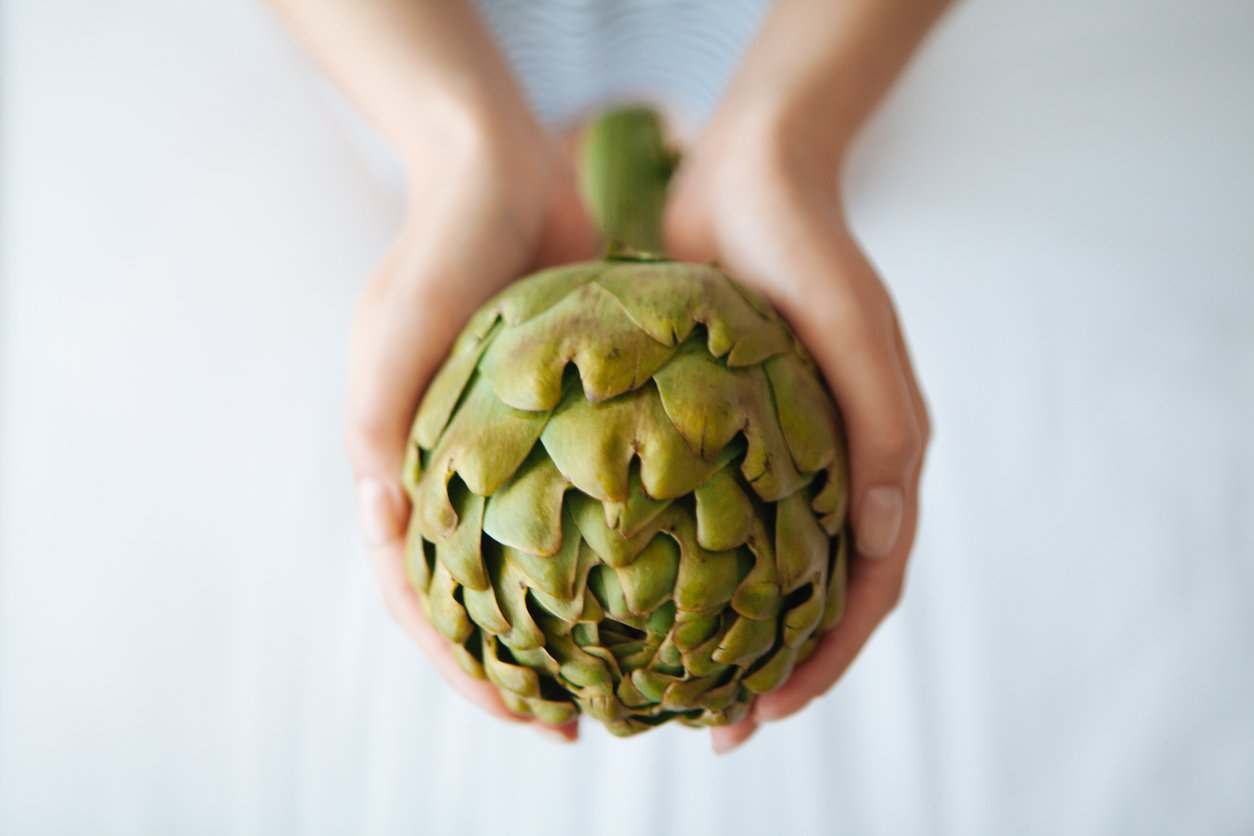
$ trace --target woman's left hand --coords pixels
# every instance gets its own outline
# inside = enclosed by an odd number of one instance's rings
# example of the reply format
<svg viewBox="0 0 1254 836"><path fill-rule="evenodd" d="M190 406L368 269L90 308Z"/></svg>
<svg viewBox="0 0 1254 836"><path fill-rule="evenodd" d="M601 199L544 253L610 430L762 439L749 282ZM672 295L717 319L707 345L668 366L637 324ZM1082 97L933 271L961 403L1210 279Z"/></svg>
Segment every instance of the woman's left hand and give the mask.
<svg viewBox="0 0 1254 836"><path fill-rule="evenodd" d="M838 401L850 448L850 510L857 555L851 562L846 609L839 624L822 638L815 653L780 689L759 697L748 717L735 725L712 729L713 747L722 753L740 744L763 722L786 718L832 687L900 597L917 522L919 478L931 425L890 295L847 228L838 190L837 162L818 144L806 145L806 134L770 109L749 106L724 108L685 160L674 185L667 218L668 248L675 257L695 261L715 260L734 277L762 293L781 311L813 354Z"/></svg>

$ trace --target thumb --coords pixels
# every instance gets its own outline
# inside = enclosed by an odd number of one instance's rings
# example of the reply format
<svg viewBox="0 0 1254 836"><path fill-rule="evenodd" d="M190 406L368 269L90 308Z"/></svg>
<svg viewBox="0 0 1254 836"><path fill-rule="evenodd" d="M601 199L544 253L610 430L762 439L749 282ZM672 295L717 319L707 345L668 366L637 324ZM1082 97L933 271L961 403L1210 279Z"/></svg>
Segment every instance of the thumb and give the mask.
<svg viewBox="0 0 1254 836"><path fill-rule="evenodd" d="M415 294L412 288L401 291L382 270L366 287L355 313L350 348L350 372L346 448L356 481L359 518L363 536L369 545L377 547L397 542L404 536L410 508L402 488L402 472L409 429L421 393L438 358L431 340L415 340L415 335L439 330L425 327L429 306L404 298Z"/></svg>

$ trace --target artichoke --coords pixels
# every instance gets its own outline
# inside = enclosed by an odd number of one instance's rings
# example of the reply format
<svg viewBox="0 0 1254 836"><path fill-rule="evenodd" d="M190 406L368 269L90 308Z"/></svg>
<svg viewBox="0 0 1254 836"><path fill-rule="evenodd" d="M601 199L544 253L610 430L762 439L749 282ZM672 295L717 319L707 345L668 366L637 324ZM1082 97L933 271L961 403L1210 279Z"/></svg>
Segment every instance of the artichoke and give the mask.
<svg viewBox="0 0 1254 836"><path fill-rule="evenodd" d="M558 725L587 713L621 736L633 734L675 719L689 725L722 725L742 719L754 696L780 686L842 613L847 572L847 460L836 406L805 349L768 303L712 266L670 261L660 256L660 214L673 158L664 149L657 120L649 111L627 110L600 117L585 140L585 193L612 245L605 259L544 270L512 284L473 315L427 392L414 421L403 478L413 506L407 544L408 573L429 617L467 671L494 684L511 710Z"/></svg>

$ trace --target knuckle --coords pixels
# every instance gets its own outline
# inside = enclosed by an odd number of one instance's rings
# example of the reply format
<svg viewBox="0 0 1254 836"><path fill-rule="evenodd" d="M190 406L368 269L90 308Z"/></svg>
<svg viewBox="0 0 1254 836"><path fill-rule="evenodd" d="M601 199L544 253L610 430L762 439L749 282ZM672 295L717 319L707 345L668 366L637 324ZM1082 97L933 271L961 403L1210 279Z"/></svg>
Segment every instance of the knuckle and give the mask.
<svg viewBox="0 0 1254 836"><path fill-rule="evenodd" d="M890 350L890 340L892 320L891 310L872 294L859 293L856 289L843 288L838 292L829 293L829 306L822 316L826 321L826 329L841 352L848 357L864 356L887 357Z"/></svg>
<svg viewBox="0 0 1254 836"><path fill-rule="evenodd" d="M385 584L381 584L380 592L390 617L399 624L404 622L402 610L398 595Z"/></svg>
<svg viewBox="0 0 1254 836"><path fill-rule="evenodd" d="M352 326L355 334L367 333L372 330L382 313L386 311L395 292L396 280L395 271L384 267L375 273L362 288L352 315Z"/></svg>
<svg viewBox="0 0 1254 836"><path fill-rule="evenodd" d="M375 310L384 305L393 292L401 270L402 257L395 247L368 279L362 288L358 303L359 309L367 311Z"/></svg>
<svg viewBox="0 0 1254 836"><path fill-rule="evenodd" d="M904 416L900 419L879 425L876 435L869 445L871 454L881 467L887 470L907 472L917 463L925 443L925 434L915 421Z"/></svg>
<svg viewBox="0 0 1254 836"><path fill-rule="evenodd" d="M921 425L921 435L922 447L925 448L930 445L933 437L933 425L929 409L925 403L921 407L920 419Z"/></svg>
<svg viewBox="0 0 1254 836"><path fill-rule="evenodd" d="M344 431L344 445L351 463L356 467L360 467L377 457L380 451L386 447L388 433L384 427L377 422L366 419L354 419L349 422Z"/></svg>

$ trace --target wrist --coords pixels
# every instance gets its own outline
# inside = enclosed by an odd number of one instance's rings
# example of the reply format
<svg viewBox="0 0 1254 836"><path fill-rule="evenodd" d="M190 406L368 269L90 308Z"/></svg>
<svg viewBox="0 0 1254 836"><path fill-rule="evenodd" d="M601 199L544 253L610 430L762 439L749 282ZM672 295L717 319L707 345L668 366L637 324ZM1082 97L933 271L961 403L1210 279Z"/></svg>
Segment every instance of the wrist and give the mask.
<svg viewBox="0 0 1254 836"><path fill-rule="evenodd" d="M838 108L799 85L782 93L778 90L733 90L720 109L712 126L751 159L761 160L778 173L801 182L835 184L857 125L843 118Z"/></svg>
<svg viewBox="0 0 1254 836"><path fill-rule="evenodd" d="M458 87L448 87L421 97L421 105L413 107L389 138L402 161L411 183L431 177L435 168L446 172L459 161L471 160L486 165L506 158L524 169L547 164L547 136L542 126L522 103L465 84Z"/></svg>
<svg viewBox="0 0 1254 836"><path fill-rule="evenodd" d="M813 160L821 166L839 166L860 127L870 115L948 0L853 0L837 3L814 3L807 0L778 0L731 85L727 98L736 109L766 113L772 134L783 142L792 156Z"/></svg>

